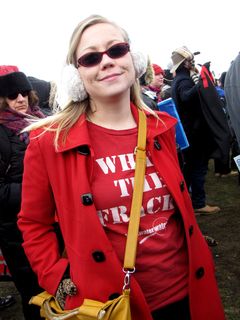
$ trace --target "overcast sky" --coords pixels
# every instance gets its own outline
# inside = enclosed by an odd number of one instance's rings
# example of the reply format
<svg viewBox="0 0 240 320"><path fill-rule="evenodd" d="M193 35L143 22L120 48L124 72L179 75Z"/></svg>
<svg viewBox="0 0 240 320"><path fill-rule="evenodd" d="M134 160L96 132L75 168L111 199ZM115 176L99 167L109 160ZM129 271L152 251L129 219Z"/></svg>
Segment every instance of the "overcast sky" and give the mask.
<svg viewBox="0 0 240 320"><path fill-rule="evenodd" d="M28 75L47 80L57 80L60 76L68 45L71 34L76 25L90 14L101 14L118 23L127 30L135 48L149 55L153 63L157 63L164 69L170 61L171 51L180 46L185 45L192 51L198 51L202 53L196 57L196 62L201 64L211 60L211 70L218 76L229 68L231 62L237 55L240 49L239 40L239 13L238 6L239 0L229 0L225 1L215 0L144 0L140 1L134 0L30 0L1 0L0 37L1 41L0 58L0 65L8 64L17 65L19 69Z"/></svg>

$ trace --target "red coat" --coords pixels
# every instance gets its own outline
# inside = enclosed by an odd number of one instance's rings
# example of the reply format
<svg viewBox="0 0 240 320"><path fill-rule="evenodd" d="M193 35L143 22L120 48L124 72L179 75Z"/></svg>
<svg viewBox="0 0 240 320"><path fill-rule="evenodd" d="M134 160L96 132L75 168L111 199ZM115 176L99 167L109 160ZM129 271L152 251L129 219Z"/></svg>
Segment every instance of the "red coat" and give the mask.
<svg viewBox="0 0 240 320"><path fill-rule="evenodd" d="M122 268L103 229L96 212L91 196L91 179L93 163L93 152L89 138L86 123L85 116L81 116L69 133L66 144L60 143L57 153L53 145L53 132L48 132L39 136L40 129L31 134L31 141L26 153L24 166L25 166L23 186L22 207L19 217L18 224L23 233L25 250L33 268L38 275L40 286L46 289L49 293L54 294L68 265L70 265L70 272L71 278L78 288L78 295L67 298L66 309L80 306L84 297L103 301L107 301L113 294L122 292L123 278ZM188 191L178 164L175 144L174 131L175 119L163 113L159 113L161 121L149 114L147 116L148 125L147 146L152 156L152 160L157 170L163 178L181 213L185 229L189 258L189 294L192 320L225 320L224 314L215 279L212 255L200 231L194 215ZM133 320L150 320L151 316L143 294L137 282L132 277L131 284L131 306L133 314ZM60 225L68 257L62 258L59 252L57 239L52 227L56 217L55 212ZM134 118L138 119L137 109L133 107Z"/></svg>

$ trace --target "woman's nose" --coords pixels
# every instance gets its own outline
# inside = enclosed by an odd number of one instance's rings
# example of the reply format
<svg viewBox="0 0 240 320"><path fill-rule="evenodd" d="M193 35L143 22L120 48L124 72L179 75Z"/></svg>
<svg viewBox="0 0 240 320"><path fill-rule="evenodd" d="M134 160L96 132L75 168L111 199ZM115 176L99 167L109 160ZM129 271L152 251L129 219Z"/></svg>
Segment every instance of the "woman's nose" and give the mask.
<svg viewBox="0 0 240 320"><path fill-rule="evenodd" d="M17 100L21 100L19 101L24 100L24 97L20 92L17 97Z"/></svg>
<svg viewBox="0 0 240 320"><path fill-rule="evenodd" d="M108 56L107 53L104 53L102 57L101 65L102 64L104 66L108 65L112 65L114 64L113 60L114 62L114 59Z"/></svg>

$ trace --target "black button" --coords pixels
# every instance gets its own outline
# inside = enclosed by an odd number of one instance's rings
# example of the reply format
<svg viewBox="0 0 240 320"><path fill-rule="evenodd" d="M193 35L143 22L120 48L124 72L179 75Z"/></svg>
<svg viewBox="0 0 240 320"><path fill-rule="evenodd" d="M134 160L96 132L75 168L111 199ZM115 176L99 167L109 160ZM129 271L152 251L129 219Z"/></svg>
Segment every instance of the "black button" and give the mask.
<svg viewBox="0 0 240 320"><path fill-rule="evenodd" d="M184 181L181 181L180 184L180 190L183 192L185 189L185 185Z"/></svg>
<svg viewBox="0 0 240 320"><path fill-rule="evenodd" d="M96 262L102 262L106 260L104 253L101 251L94 251L92 254L93 257Z"/></svg>
<svg viewBox="0 0 240 320"><path fill-rule="evenodd" d="M90 151L88 146L87 145L84 145L77 147L77 152L82 155L85 155L86 156L90 154Z"/></svg>
<svg viewBox="0 0 240 320"><path fill-rule="evenodd" d="M119 297L121 295L118 293L114 293L110 295L108 299L109 300L113 300Z"/></svg>
<svg viewBox="0 0 240 320"><path fill-rule="evenodd" d="M194 227L193 226L192 224L189 228L189 236L192 236Z"/></svg>
<svg viewBox="0 0 240 320"><path fill-rule="evenodd" d="M201 267L197 269L196 274L196 278L199 279L203 277L205 272L203 267Z"/></svg>
<svg viewBox="0 0 240 320"><path fill-rule="evenodd" d="M93 198L91 193L86 193L88 194L84 194L81 196L82 202L82 204L86 206L94 204L93 203Z"/></svg>
<svg viewBox="0 0 240 320"><path fill-rule="evenodd" d="M154 142L154 146L157 150L161 150L161 146L158 140L155 140Z"/></svg>

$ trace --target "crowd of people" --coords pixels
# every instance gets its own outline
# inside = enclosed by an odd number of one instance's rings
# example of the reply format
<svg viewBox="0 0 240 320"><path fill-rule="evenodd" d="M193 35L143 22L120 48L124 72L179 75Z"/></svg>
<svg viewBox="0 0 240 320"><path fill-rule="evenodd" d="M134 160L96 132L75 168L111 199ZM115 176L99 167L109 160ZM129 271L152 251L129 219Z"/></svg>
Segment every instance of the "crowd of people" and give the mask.
<svg viewBox="0 0 240 320"><path fill-rule="evenodd" d="M205 182L209 160L215 159L215 173L222 177L238 173L231 159L239 154L239 95L235 87L240 85L239 72L240 62L239 55L226 73L216 82L210 70L210 62L202 66L200 71L195 65L194 54L185 46L174 49L171 56L171 65L165 69L133 51L126 31L115 23L99 15L93 15L80 22L72 33L66 63L69 77L66 84L70 101L64 106L58 106L56 84L25 75L15 66L0 66L0 247L15 285L21 297L25 320L40 319L39 308L28 303L31 297L44 290L54 295L63 309L71 309L80 305L84 298L106 301L121 293L124 276L122 269L134 182L135 152L138 136L139 112L145 112L147 124L146 168L136 261L136 269L131 278L131 307L132 319L197 320L225 319L224 312L215 277L213 260L209 246L217 244L211 238L203 236L195 216L201 214L207 215L219 213L221 207L206 202ZM170 98L175 105L190 146L182 150L177 147L175 132L176 119L164 112L159 111L159 104ZM15 300L10 296L0 298L0 310L13 304Z"/></svg>

